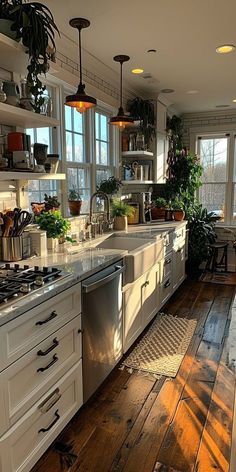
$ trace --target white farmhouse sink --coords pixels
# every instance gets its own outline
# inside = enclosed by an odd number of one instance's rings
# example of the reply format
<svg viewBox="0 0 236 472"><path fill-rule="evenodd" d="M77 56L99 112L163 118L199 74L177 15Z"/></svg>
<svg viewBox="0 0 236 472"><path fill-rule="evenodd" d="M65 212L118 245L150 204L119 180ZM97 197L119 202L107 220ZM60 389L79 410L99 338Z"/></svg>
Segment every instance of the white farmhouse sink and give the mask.
<svg viewBox="0 0 236 472"><path fill-rule="evenodd" d="M125 273L125 283L131 283L152 267L155 263L163 258L163 241L161 240L156 241L152 239L135 237L112 235L96 245L97 248L106 249L119 249L128 251L128 253L125 257L126 272Z"/></svg>

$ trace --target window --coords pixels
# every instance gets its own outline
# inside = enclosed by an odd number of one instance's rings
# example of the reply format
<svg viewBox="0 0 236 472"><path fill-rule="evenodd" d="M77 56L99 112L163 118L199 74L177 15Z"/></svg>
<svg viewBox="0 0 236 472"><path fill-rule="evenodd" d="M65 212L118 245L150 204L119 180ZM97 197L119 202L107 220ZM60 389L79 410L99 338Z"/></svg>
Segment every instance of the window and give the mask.
<svg viewBox="0 0 236 472"><path fill-rule="evenodd" d="M95 150L96 172L96 185L100 184L102 180L108 179L112 175L114 175L114 165L112 159L111 151L112 147L111 138L111 131L109 125L109 116L104 114L103 112L95 112Z"/></svg>
<svg viewBox="0 0 236 472"><path fill-rule="evenodd" d="M50 195L54 195L58 193L58 185L57 181L53 180L33 180L28 182L28 186L29 202L40 202L44 201L44 194L46 193ZM39 128L35 129L26 129L26 134L29 134L31 137L31 141L32 151L33 153L33 146L35 142L39 142L48 145L48 153L52 152L52 130L49 128Z"/></svg>
<svg viewBox="0 0 236 472"><path fill-rule="evenodd" d="M216 136L212 137L205 137L199 138L199 153L201 161L203 167L202 184L199 191L199 197L204 207L218 215L224 220L226 215L226 199L228 183L228 156L229 138L226 136Z"/></svg>
<svg viewBox="0 0 236 472"><path fill-rule="evenodd" d="M67 191L74 188L78 189L81 195L83 201L82 206L82 213L88 212L89 207L90 189L90 164L88 158L86 158L86 147L85 143L86 139L85 135L86 131L85 115L78 112L73 108L65 106L65 130L66 152L66 162L67 184Z"/></svg>

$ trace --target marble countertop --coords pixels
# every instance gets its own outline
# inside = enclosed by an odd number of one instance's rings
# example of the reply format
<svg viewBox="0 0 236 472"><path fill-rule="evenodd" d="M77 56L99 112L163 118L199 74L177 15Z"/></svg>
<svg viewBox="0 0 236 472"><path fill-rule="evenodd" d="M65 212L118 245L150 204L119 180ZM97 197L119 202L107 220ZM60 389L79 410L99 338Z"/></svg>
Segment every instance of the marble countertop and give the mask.
<svg viewBox="0 0 236 472"><path fill-rule="evenodd" d="M21 262L31 267L37 265L41 267L46 266L60 268L66 276L49 285L36 290L24 297L24 296L17 298L10 304L0 306L0 326L4 324L68 288L125 257L128 252L124 250L106 249L99 249L95 247L100 241L114 234L121 236L130 235L128 236L152 238L158 233L162 235L174 230L187 222L168 222L164 221L162 222L128 226L128 232L115 232L107 233L95 239L78 245L65 248L59 246L59 252L53 253L49 253L47 257L32 257Z"/></svg>
<svg viewBox="0 0 236 472"><path fill-rule="evenodd" d="M33 257L23 261L30 266L38 265L42 267L45 266L55 266L61 269L66 276L55 282L36 290L31 293L14 300L11 304L5 306L1 305L0 310L0 326L8 322L52 297L101 270L122 259L128 251L121 250L88 248L89 249L82 249L79 253L68 255L64 251L51 254L44 258L39 258Z"/></svg>

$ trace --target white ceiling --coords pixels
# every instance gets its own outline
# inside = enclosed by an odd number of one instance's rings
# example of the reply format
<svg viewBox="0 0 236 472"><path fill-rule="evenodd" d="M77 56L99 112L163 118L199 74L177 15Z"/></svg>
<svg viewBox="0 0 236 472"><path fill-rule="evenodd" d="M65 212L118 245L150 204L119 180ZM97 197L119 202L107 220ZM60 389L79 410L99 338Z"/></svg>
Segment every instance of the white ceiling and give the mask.
<svg viewBox="0 0 236 472"><path fill-rule="evenodd" d="M89 29L83 32L83 47L103 63L117 71L117 66L112 59L115 54L129 54L132 60L125 66L124 75L128 83L136 89L142 90L151 97L156 97L162 88L172 88L176 91L167 97L177 111L186 112L216 110L216 105L228 104L232 108L236 108L236 104L232 104L232 99L236 97L236 51L230 54L222 55L216 53L215 49L218 45L227 43L236 45L236 0L148 0L144 1L136 0L120 0L116 2L112 0L69 0L65 2L61 0L45 0L55 16L56 22L62 32L73 41L77 41L77 32L67 25L70 18L82 16L92 21ZM143 67L146 73L150 73L152 78L147 80L139 76L135 76L129 71L135 67ZM157 54L149 54L145 51L151 48L157 49ZM186 94L190 90L198 90L197 95Z"/></svg>

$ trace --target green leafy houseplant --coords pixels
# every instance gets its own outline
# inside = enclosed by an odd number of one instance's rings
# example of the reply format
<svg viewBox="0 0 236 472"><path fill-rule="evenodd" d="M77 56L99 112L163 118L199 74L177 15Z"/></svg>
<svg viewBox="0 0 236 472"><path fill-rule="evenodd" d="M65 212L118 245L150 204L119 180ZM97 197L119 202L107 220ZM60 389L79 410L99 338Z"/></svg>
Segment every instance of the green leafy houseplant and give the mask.
<svg viewBox="0 0 236 472"><path fill-rule="evenodd" d="M54 210L59 208L60 207L60 203L57 196L52 196L48 195L45 193L44 195L45 211Z"/></svg>
<svg viewBox="0 0 236 472"><path fill-rule="evenodd" d="M114 230L127 230L127 217L132 216L135 212L134 208L126 203L119 199L115 199L112 201L111 210L112 215L114 218Z"/></svg>
<svg viewBox="0 0 236 472"><path fill-rule="evenodd" d="M214 213L208 211L199 204L195 204L192 208L191 214L189 214L188 221L189 239L188 262L188 272L192 274L197 273L200 266L202 262L206 261L209 253L209 244L215 242L216 236L214 229L215 222Z"/></svg>
<svg viewBox="0 0 236 472"><path fill-rule="evenodd" d="M180 196L176 196L174 200L171 201L171 207L173 211L173 215L175 220L177 221L181 221L183 220L185 216L184 205L183 201Z"/></svg>
<svg viewBox="0 0 236 472"><path fill-rule="evenodd" d="M102 181L97 187L97 191L100 191L105 193L108 195L112 195L118 192L122 185L122 183L119 179L114 176L111 176L111 177L107 179Z"/></svg>
<svg viewBox="0 0 236 472"><path fill-rule="evenodd" d="M32 105L38 114L45 99L43 96L45 87L39 77L44 74L49 70L49 61L51 57L50 50L56 51L55 39L55 32L59 33L52 14L48 7L39 2L26 2L23 0L5 0L2 2L3 14L7 11L9 17L13 22L11 29L16 32L16 39L22 40L22 44L26 47L26 51L29 57L27 80L29 91L34 96L34 102ZM2 11L0 9L0 18Z"/></svg>
<svg viewBox="0 0 236 472"><path fill-rule="evenodd" d="M139 128L140 132L144 134L145 144L149 147L151 142L156 135L156 130L155 126L156 122L155 110L153 102L150 100L145 100L139 97L135 97L137 98L128 101L127 108L131 115L134 120L139 120L140 122Z"/></svg>
<svg viewBox="0 0 236 472"><path fill-rule="evenodd" d="M80 214L82 203L82 199L78 190L74 187L73 188L69 190L68 201L69 209L71 216L79 216Z"/></svg>
<svg viewBox="0 0 236 472"><path fill-rule="evenodd" d="M67 232L70 228L70 222L64 218L62 217L61 213L58 209L57 211L50 211L41 213L40 215L35 217L36 224L38 224L40 228L40 229L45 230L47 234L47 238L60 239L58 238L65 237L65 236Z"/></svg>
<svg viewBox="0 0 236 472"><path fill-rule="evenodd" d="M158 208L165 208L167 204L167 202L165 198L161 197L157 197L154 202L155 207Z"/></svg>

